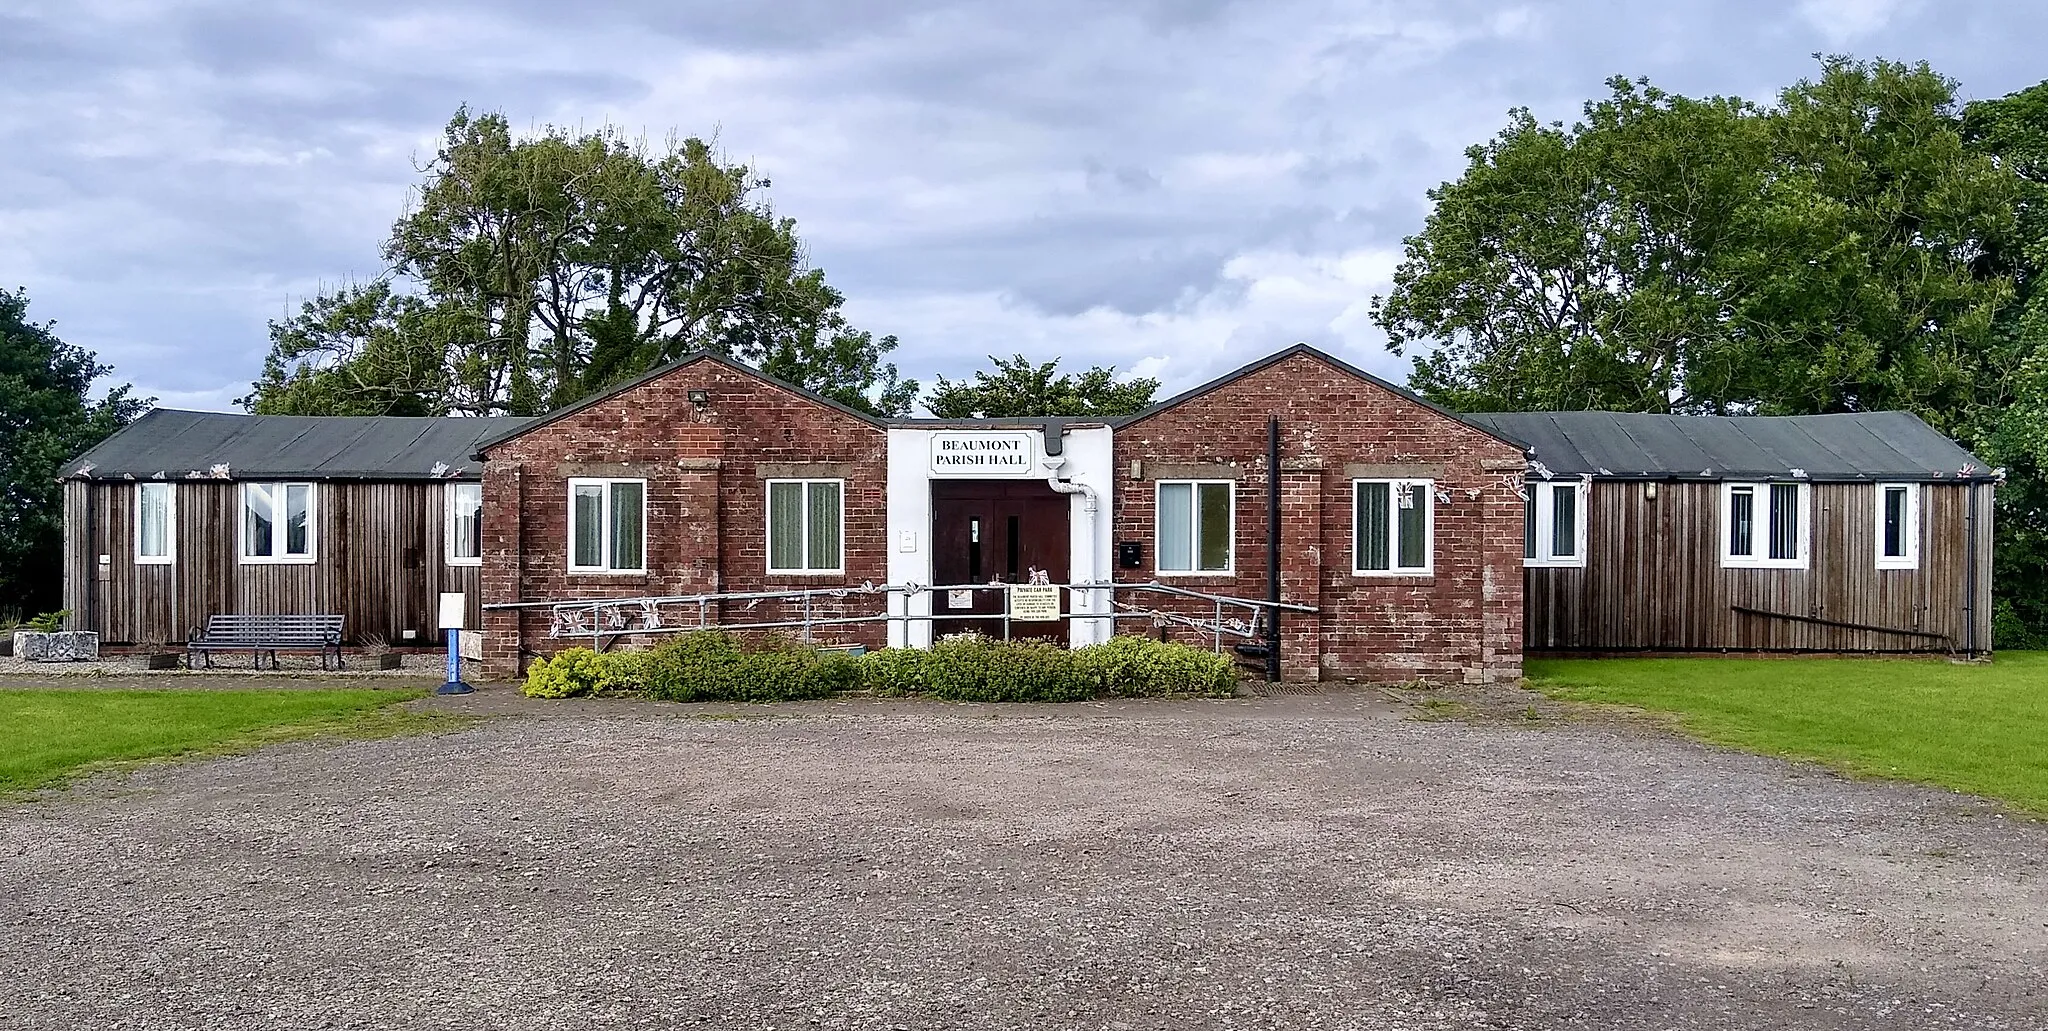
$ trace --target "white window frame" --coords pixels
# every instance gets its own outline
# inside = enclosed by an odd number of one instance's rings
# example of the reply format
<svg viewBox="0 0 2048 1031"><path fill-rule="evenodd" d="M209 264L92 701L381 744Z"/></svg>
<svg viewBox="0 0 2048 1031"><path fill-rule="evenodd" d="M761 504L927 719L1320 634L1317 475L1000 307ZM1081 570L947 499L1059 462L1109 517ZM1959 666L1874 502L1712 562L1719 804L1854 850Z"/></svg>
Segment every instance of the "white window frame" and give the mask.
<svg viewBox="0 0 2048 1031"><path fill-rule="evenodd" d="M1914 570L1919 568L1921 544L1921 492L1919 483L1878 483L1876 487L1874 519L1874 558L1876 568L1882 570ZM1885 551L1886 494L1893 490L1905 490L1905 521L1904 534L1905 554L1901 556L1886 556Z"/></svg>
<svg viewBox="0 0 2048 1031"><path fill-rule="evenodd" d="M1721 484L1718 525L1718 546L1722 568L1807 569L1810 561L1813 526L1811 515L1811 485L1805 482L1771 481L1729 482ZM1797 486L1797 513L1799 532L1796 543L1796 557L1788 559L1769 558L1769 517L1772 488L1786 485ZM1752 491L1751 555L1735 555L1732 550L1732 500L1738 490Z"/></svg>
<svg viewBox="0 0 2048 1031"><path fill-rule="evenodd" d="M137 483L134 510L134 562L139 565L174 565L177 549L177 494L174 483L163 481L142 481ZM152 556L143 554L143 496L151 488L161 488L165 491L164 555Z"/></svg>
<svg viewBox="0 0 2048 1031"><path fill-rule="evenodd" d="M1350 480L1351 509L1350 562L1353 576L1379 578L1412 578L1434 576L1434 525L1435 487L1433 479L1385 478L1368 478ZM1388 569L1366 569L1358 567L1360 516L1358 487L1362 484L1388 484L1388 551ZM1402 567L1397 565L1399 556L1399 498L1403 487L1419 491L1424 504L1423 542L1424 546L1423 564L1418 567Z"/></svg>
<svg viewBox="0 0 2048 1031"><path fill-rule="evenodd" d="M445 485L444 500L443 552L445 564L452 567L481 567L483 545L480 518L476 543L478 554L474 556L458 556L455 552L457 519L457 498L460 490L472 488L477 492L479 516L482 512L482 484L478 482L452 482Z"/></svg>
<svg viewBox="0 0 2048 1031"><path fill-rule="evenodd" d="M1524 567L1581 568L1587 566L1587 503L1590 492L1584 479L1560 481L1534 481L1526 484ZM1559 491L1569 491L1575 494L1574 554L1559 556L1553 551L1555 515L1554 494ZM1528 506L1534 509L1534 555L1529 554L1531 541L1525 538L1529 527L1527 518Z"/></svg>
<svg viewBox="0 0 2048 1031"><path fill-rule="evenodd" d="M844 478L772 478L765 480L763 488L763 560L766 574L778 576L822 576L841 575L845 574L846 554L847 490ZM814 567L809 565L810 519L809 491L812 484L834 484L839 491L838 564L832 567ZM801 484L799 540L804 565L800 567L778 567L774 565L772 502L773 487L778 484Z"/></svg>
<svg viewBox="0 0 2048 1031"><path fill-rule="evenodd" d="M317 561L319 528L319 484L308 481L243 481L239 486L237 497L237 551L240 564L310 564ZM248 492L256 486L272 490L275 506L271 539L272 551L267 555L250 555L248 548ZM291 554L284 551L286 538L285 515L287 494L292 487L305 487L307 495L307 546L305 554Z"/></svg>
<svg viewBox="0 0 2048 1031"><path fill-rule="evenodd" d="M1153 562L1155 575L1166 577L1222 577L1235 575L1236 501L1235 491L1236 481L1228 479L1163 479L1155 481L1153 516ZM1187 485L1190 491L1190 570L1170 570L1160 566L1160 509L1159 500L1164 488L1171 485ZM1200 558L1202 551L1200 502L1201 486L1225 485L1227 492L1228 528L1226 532L1226 564L1220 569L1200 569Z"/></svg>
<svg viewBox="0 0 2048 1031"><path fill-rule="evenodd" d="M647 543L649 499L645 479L630 477L572 477L568 481L565 493L566 514L565 567L571 575L644 575L647 571ZM641 487L640 553L641 563L638 567L627 568L608 565L613 554L613 484L636 483ZM588 566L576 564L575 548L577 523L576 492L578 487L599 486L601 499L600 520L600 554L603 564Z"/></svg>

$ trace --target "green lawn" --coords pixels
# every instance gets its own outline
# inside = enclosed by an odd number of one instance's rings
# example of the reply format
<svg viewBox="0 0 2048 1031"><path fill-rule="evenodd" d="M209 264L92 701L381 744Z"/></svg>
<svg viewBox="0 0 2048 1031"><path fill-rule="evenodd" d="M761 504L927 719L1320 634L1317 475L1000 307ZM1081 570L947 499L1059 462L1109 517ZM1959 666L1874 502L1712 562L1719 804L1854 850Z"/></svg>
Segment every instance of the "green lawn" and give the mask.
<svg viewBox="0 0 2048 1031"><path fill-rule="evenodd" d="M199 753L223 753L326 732L380 732L405 723L409 716L383 711L386 706L419 696L422 692L360 689L259 691L0 689L0 795L48 785L99 764Z"/></svg>
<svg viewBox="0 0 2048 1031"><path fill-rule="evenodd" d="M1767 754L1818 761L1843 772L1924 782L2003 799L2024 810L2048 815L2048 652L2001 653L1990 665L1959 665L1938 661L1910 660L1681 658L1677 659L1532 660L1526 667L1531 686L1557 699L1628 705L1673 715L1684 730L1704 740Z"/></svg>

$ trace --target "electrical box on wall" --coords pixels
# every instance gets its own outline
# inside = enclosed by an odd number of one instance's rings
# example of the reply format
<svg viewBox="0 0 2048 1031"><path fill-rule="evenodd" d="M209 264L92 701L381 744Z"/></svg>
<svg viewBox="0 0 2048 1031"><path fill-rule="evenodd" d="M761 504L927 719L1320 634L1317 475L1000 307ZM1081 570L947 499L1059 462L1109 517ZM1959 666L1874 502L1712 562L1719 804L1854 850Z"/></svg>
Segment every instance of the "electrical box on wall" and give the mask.
<svg viewBox="0 0 2048 1031"><path fill-rule="evenodd" d="M1136 569L1143 567L1142 542L1136 541L1119 541L1116 546L1117 564L1120 569Z"/></svg>

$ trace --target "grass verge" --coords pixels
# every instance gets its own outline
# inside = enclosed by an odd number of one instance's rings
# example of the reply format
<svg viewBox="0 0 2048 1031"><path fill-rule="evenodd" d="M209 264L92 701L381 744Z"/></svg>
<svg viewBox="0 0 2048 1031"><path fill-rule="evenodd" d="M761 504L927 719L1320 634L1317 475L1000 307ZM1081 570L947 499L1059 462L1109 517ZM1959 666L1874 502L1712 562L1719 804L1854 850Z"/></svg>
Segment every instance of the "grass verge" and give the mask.
<svg viewBox="0 0 2048 1031"><path fill-rule="evenodd" d="M75 777L120 764L182 756L235 754L278 742L325 735L372 737L414 732L445 723L448 718L396 709L395 704L422 696L425 691L358 689L269 691L0 689L0 796L56 785Z"/></svg>
<svg viewBox="0 0 2048 1031"><path fill-rule="evenodd" d="M1531 660L1526 667L1531 686L1555 699L1631 706L1672 716L1681 730L1706 741L1770 755L1815 761L1849 774L1910 780L1998 798L2032 814L2048 815L2048 653L2004 653L1988 665L1959 665L1933 661L1869 659L1647 659Z"/></svg>

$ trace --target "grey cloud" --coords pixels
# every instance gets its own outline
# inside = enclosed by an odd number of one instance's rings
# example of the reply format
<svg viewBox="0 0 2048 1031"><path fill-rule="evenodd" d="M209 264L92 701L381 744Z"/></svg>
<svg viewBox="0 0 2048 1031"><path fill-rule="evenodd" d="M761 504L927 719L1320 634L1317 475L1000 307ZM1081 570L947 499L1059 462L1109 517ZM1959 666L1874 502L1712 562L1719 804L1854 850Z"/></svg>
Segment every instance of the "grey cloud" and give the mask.
<svg viewBox="0 0 2048 1031"><path fill-rule="evenodd" d="M1375 350L1373 333L1333 328L1332 291L1368 289L1348 280L1300 302L1266 299L1224 270L1240 257L1282 255L1329 265L1349 253L1393 251L1427 216L1426 190L1463 169L1462 148L1496 132L1511 105L1569 121L1609 74L1646 75L1673 91L1759 95L1806 73L1828 41L1788 5L1767 0L1566 3L1561 0L1403 0L1337 5L1291 0L1051 0L1030 4L957 0L644 0L564 6L552 0L357 0L349 4L281 2L0 14L0 279L26 282L37 308L149 389L225 399L244 389L264 348L263 323L319 285L377 272L377 244L455 105L504 111L515 126L614 119L652 133L712 131L774 177L777 208L798 220L820 263L880 332L903 332L906 373L958 372L984 350L947 312L1001 320L974 331L1066 353L1074 363L1164 358L1171 387L1299 339L1330 345L1370 368L1397 374L1404 363ZM1981 97L2029 85L2042 76L2030 40L2048 35L2048 8L1965 0L1906 8L1857 46L1866 54L1929 59ZM1064 337L1091 312L1167 327L1104 340ZM973 297L1008 302L992 316Z"/></svg>

